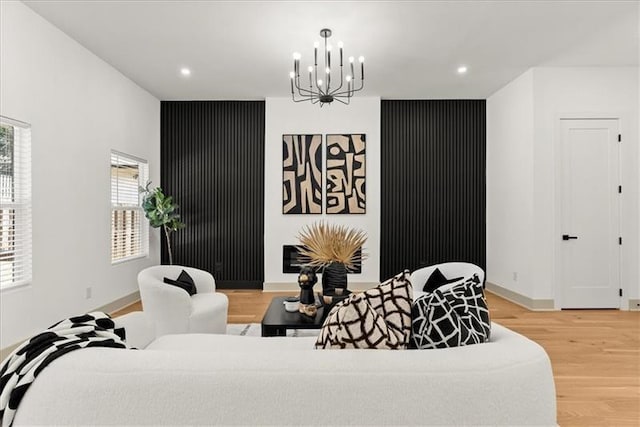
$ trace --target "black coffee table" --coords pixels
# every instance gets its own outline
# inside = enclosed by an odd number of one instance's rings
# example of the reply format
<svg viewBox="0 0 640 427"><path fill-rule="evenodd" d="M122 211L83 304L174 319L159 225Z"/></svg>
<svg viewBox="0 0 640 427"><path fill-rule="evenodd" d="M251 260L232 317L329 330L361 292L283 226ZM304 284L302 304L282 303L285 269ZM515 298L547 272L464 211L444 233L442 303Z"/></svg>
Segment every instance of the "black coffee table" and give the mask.
<svg viewBox="0 0 640 427"><path fill-rule="evenodd" d="M287 312L283 303L286 297L274 297L271 302L264 316L261 324L262 337L285 336L287 329L320 329L324 321L324 306L318 307L316 317L310 318L298 312Z"/></svg>

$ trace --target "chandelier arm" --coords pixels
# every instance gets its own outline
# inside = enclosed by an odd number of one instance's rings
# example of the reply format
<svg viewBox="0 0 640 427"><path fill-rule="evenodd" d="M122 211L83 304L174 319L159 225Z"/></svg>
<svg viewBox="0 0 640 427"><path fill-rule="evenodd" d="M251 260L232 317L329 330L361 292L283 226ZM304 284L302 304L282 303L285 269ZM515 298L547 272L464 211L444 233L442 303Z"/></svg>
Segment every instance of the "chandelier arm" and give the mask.
<svg viewBox="0 0 640 427"><path fill-rule="evenodd" d="M331 95L333 95L339 92L343 86L343 67L341 64L340 69L340 86L333 90L330 94Z"/></svg>
<svg viewBox="0 0 640 427"><path fill-rule="evenodd" d="M317 63L315 66L315 86L317 90L316 94L317 93L320 97L320 95L324 95L326 94L323 90L321 86L318 85L318 77L317 79L318 74L317 67Z"/></svg>
<svg viewBox="0 0 640 427"><path fill-rule="evenodd" d="M308 90L312 95L314 94L313 87L313 78L312 71L310 71L309 74L309 90Z"/></svg>
<svg viewBox="0 0 640 427"><path fill-rule="evenodd" d="M327 73L326 70L329 69L330 71L330 53L327 49L327 47L328 35L324 37L325 65L325 70L326 88L325 94L328 94L330 91L330 73Z"/></svg>
<svg viewBox="0 0 640 427"><path fill-rule="evenodd" d="M298 90L298 96L300 97L299 101L297 98L296 100L296 95L295 91L293 91L291 92L293 101L295 102L299 102L306 101L313 99L313 95L308 94L304 94Z"/></svg>
<svg viewBox="0 0 640 427"><path fill-rule="evenodd" d="M306 96L299 94L301 97L300 99L296 99L296 95L295 92L292 91L292 100L295 102L305 102L313 99L313 97L311 96Z"/></svg>
<svg viewBox="0 0 640 427"><path fill-rule="evenodd" d="M310 101L313 98L307 98L297 99L293 98L293 101L297 103Z"/></svg>
<svg viewBox="0 0 640 427"><path fill-rule="evenodd" d="M300 96L312 96L316 94L315 92L311 91L310 90L296 85L295 88L297 89Z"/></svg>
<svg viewBox="0 0 640 427"><path fill-rule="evenodd" d="M354 93L359 91L363 89L362 85L360 88L348 90L344 90L344 91L332 94L335 98L337 96L342 97L349 96L353 96Z"/></svg>
<svg viewBox="0 0 640 427"><path fill-rule="evenodd" d="M352 87L351 90L348 90L340 92L333 94L335 96L343 96L348 93L350 92L352 97L353 93L358 92L362 90L364 86L364 82L362 79L360 87L356 88Z"/></svg>
<svg viewBox="0 0 640 427"><path fill-rule="evenodd" d="M297 89L300 96L313 96L315 93L313 91L300 86L299 81L299 75L295 80L295 88Z"/></svg>

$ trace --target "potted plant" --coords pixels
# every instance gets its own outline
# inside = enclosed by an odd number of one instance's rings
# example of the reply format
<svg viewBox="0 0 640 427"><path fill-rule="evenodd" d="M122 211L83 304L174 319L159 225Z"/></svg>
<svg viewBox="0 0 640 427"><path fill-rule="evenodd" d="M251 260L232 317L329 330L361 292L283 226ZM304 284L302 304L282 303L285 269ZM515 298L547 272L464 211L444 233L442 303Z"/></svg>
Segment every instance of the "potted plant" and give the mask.
<svg viewBox="0 0 640 427"><path fill-rule="evenodd" d="M357 229L353 229L343 225L330 224L320 221L304 227L297 237L303 246L299 251L302 261L311 267L322 269L322 276L323 296L339 296L348 294L347 285L347 272L352 269L367 256L361 251L363 244L368 240L365 232Z"/></svg>
<svg viewBox="0 0 640 427"><path fill-rule="evenodd" d="M173 259L171 243L171 233L185 227L184 223L180 221L180 215L176 212L179 207L174 201L172 197L165 195L161 187L157 187L151 190L149 188L151 181L149 181L146 186L139 188L140 193L143 194L142 203L142 207L151 227L158 228L162 227L165 234L169 259L169 264L173 265Z"/></svg>

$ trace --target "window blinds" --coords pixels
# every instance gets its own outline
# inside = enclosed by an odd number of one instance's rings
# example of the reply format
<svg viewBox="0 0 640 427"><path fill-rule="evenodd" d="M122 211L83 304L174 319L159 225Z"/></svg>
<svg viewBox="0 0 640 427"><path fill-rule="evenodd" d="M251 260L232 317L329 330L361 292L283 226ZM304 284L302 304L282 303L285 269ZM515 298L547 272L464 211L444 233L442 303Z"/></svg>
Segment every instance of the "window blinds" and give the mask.
<svg viewBox="0 0 640 427"><path fill-rule="evenodd" d="M0 117L0 288L31 283L32 271L31 167L31 132L30 125L2 117Z"/></svg>
<svg viewBox="0 0 640 427"><path fill-rule="evenodd" d="M111 263L123 261L148 254L148 229L144 214L140 206L139 186L144 186L148 179L148 166L146 161L112 150L111 156Z"/></svg>

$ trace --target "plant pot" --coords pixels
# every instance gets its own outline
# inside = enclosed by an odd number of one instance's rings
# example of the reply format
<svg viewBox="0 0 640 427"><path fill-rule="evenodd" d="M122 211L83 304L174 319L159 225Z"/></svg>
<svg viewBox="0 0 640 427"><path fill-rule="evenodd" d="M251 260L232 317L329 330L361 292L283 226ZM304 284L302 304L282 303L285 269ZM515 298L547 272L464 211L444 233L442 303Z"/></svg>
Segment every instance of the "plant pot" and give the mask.
<svg viewBox="0 0 640 427"><path fill-rule="evenodd" d="M350 292L347 289L347 269L343 263L336 262L332 262L325 266L322 273L322 279L323 295L330 296L337 296L346 295Z"/></svg>

